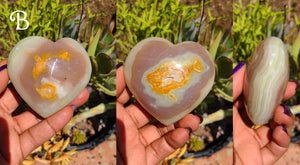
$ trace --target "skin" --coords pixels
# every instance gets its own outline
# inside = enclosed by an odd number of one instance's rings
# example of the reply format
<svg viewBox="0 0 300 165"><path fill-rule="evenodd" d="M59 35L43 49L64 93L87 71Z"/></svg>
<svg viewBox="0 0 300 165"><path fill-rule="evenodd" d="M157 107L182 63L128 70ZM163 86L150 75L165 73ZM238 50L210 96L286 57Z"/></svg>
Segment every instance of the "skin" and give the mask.
<svg viewBox="0 0 300 165"><path fill-rule="evenodd" d="M245 73L246 71L246 65L245 65L235 73L233 77L233 97L234 101L233 104L233 119L234 157L234 164L243 164L270 165L276 162L288 149L290 142L290 138L288 134L283 130L282 123L286 126L288 132L290 132L293 126L294 120L294 116L289 116L284 113L284 106L281 105L277 107L273 118L269 123L262 126L256 129L251 128L251 123L245 111L242 93ZM295 92L297 85L293 82L288 82L287 88L285 92L284 99L285 100L293 96Z"/></svg>
<svg viewBox="0 0 300 165"><path fill-rule="evenodd" d="M73 110L70 105L74 105L77 107L81 105L86 102L89 96L89 91L85 89L67 106L62 109L48 118L43 119L31 110L22 113L16 116L12 116L12 114L21 102L21 98L20 98L15 90L12 85L7 85L9 78L8 74L6 69L1 71L0 72L0 135L1 133L0 139L1 143L0 148L0 160L1 164L6 164L17 165L32 151L39 146L52 137L58 131L64 127L73 116ZM0 62L0 67L7 63L7 59Z"/></svg>
<svg viewBox="0 0 300 165"><path fill-rule="evenodd" d="M128 102L131 96L130 92L126 87L123 71L124 67L120 67L117 71L117 153L117 164L122 164L139 165L144 164L151 165L157 164L177 149L185 144L189 137L189 130L185 127L190 127L194 132L198 127L200 121L199 117L189 114L179 121L174 124L167 126L157 123L148 124L153 118L137 103L132 104L125 107L124 104Z"/></svg>

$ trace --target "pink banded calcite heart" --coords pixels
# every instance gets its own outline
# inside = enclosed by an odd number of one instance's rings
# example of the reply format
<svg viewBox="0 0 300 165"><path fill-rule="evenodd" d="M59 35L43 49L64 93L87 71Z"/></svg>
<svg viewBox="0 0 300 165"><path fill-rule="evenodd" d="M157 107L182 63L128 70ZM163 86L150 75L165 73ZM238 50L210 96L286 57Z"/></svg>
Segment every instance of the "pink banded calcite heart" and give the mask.
<svg viewBox="0 0 300 165"><path fill-rule="evenodd" d="M201 102L207 95L211 89L215 78L215 71L214 62L206 49L197 43L188 41L175 45L165 39L153 37L144 40L138 43L130 52L126 60L124 74L126 83L129 89L138 101L144 108L148 112L159 121L165 125L169 125L177 121L182 118L200 104Z"/></svg>
<svg viewBox="0 0 300 165"><path fill-rule="evenodd" d="M50 40L42 37L34 36L32 37L28 37L20 41L12 50L9 55L8 62L8 71L10 79L19 94L30 107L41 116L45 118L50 116L64 107L68 104L85 88L89 81L91 74L91 65L88 54L82 46L76 41L70 38L63 38L54 43Z"/></svg>

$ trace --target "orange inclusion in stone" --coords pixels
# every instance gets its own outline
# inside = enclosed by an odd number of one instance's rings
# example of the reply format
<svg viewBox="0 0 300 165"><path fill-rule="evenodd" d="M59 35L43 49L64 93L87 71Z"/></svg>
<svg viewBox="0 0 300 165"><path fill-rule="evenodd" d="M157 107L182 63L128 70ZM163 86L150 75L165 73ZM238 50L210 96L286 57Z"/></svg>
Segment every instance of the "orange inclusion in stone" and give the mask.
<svg viewBox="0 0 300 165"><path fill-rule="evenodd" d="M55 93L56 91L56 86L54 84L48 83L43 84L41 85L41 89L38 89L36 86L36 91L39 93L41 98L44 99L48 99L50 101L54 100L56 97Z"/></svg>
<svg viewBox="0 0 300 165"><path fill-rule="evenodd" d="M47 60L48 60L53 57L60 58L64 60L69 61L72 56L73 55L71 55L62 49L61 53L52 55L49 55L49 53L44 53L41 57L37 56L34 56L34 58L36 61L35 67L33 69L32 74L35 80L36 80L39 75L43 72L44 72L48 71L46 69L46 64Z"/></svg>
<svg viewBox="0 0 300 165"><path fill-rule="evenodd" d="M37 63L36 64L34 68L33 69L32 73L35 80L36 80L39 75L44 71L45 71L46 67L46 62L48 58L49 58L47 54L43 54L42 57L36 56L34 57Z"/></svg>
<svg viewBox="0 0 300 165"><path fill-rule="evenodd" d="M203 67L200 61L196 58L194 58L194 60L193 64L187 65L182 65L172 61L173 62L168 62L164 63L157 69L151 73L150 72L147 76L147 81L151 84L153 91L154 91L159 94L164 94L164 95L168 94L173 90L184 86L189 80L193 71L199 72L203 72ZM170 97L176 101L178 101L177 100L174 95L170 95Z"/></svg>

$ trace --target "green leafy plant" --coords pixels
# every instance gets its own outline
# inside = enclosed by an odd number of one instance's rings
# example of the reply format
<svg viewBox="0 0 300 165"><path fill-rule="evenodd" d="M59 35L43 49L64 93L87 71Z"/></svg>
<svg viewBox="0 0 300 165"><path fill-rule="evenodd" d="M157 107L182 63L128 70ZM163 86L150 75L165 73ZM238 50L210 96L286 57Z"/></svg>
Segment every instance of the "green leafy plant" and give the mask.
<svg viewBox="0 0 300 165"><path fill-rule="evenodd" d="M82 46L86 48L91 61L92 67L92 75L90 83L95 89L101 90L105 93L111 96L116 96L116 76L115 71L116 51L115 45L116 43L116 39L113 33L115 26L114 20L112 21L105 27L100 22L96 22L96 18L104 14L104 13L94 15L90 12L88 7L88 21L85 20L85 15L80 15L71 19L66 20L66 23L60 25L60 29L59 38L68 37L80 40Z"/></svg>
<svg viewBox="0 0 300 165"><path fill-rule="evenodd" d="M176 0L162 1L155 0L143 1L139 0L132 4L128 5L125 0L118 0L117 3L118 8L117 13L117 35L118 40L117 41L120 46L122 53L127 54L129 53L130 49L140 41L146 38L151 37L159 37L164 38L174 43L177 43L180 29L179 27L191 19L197 17L197 15L201 9L202 4L197 5L193 6L188 6L180 5L180 0ZM209 4L211 2L207 2L203 5Z"/></svg>
<svg viewBox="0 0 300 165"><path fill-rule="evenodd" d="M190 138L189 143L189 145L190 149L196 152L202 150L204 147L204 142L200 140L195 136L196 137Z"/></svg>
<svg viewBox="0 0 300 165"><path fill-rule="evenodd" d="M77 144L81 144L85 142L86 141L86 137L85 134L78 130L74 132L73 131L72 142L73 142Z"/></svg>
<svg viewBox="0 0 300 165"><path fill-rule="evenodd" d="M249 59L252 53L261 41L270 36L277 36L281 38L283 31L284 11L276 12L272 11L271 7L268 4L268 0L265 1L265 4L261 4L258 0L254 6L251 2L244 8L241 0L239 0L239 3L233 3L233 31L235 44L234 45L234 61L238 62ZM286 34L283 35L286 36Z"/></svg>
<svg viewBox="0 0 300 165"><path fill-rule="evenodd" d="M0 4L0 10L2 14L0 16L0 41L3 45L5 50L10 51L14 45L22 39L29 36L42 36L51 40L55 41L58 39L59 29L61 22L64 18L68 18L76 15L81 6L81 2L74 4L60 4L58 0L53 1L45 0L20 0L15 3L9 5L8 0L3 0ZM29 26L27 30L16 30L17 25L17 21L10 21L10 15L17 10L21 10L26 12L27 16L26 20L29 22ZM20 27L25 27L25 22L20 20ZM22 18L25 16L21 15L20 17Z"/></svg>
<svg viewBox="0 0 300 165"><path fill-rule="evenodd" d="M116 96L116 78L115 65L114 61L116 60L116 46L115 48L116 39L113 33L114 28L115 24L113 20L107 27L103 28L100 24L93 27L94 32L92 32L93 36L90 38L88 52L92 63L93 71L91 82L95 88L101 90L107 94L111 96Z"/></svg>

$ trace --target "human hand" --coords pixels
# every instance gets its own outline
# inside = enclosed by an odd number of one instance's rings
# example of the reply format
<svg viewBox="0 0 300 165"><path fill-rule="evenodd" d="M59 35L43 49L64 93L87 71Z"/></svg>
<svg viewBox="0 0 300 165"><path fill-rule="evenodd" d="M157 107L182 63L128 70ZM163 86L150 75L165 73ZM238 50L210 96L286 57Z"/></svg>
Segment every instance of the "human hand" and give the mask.
<svg viewBox="0 0 300 165"><path fill-rule="evenodd" d="M0 139L1 143L0 148L0 162L4 164L18 165L30 152L42 144L53 136L58 131L64 127L73 116L73 111L72 107L77 107L81 105L86 102L89 96L89 91L85 89L67 106L61 110L49 117L45 119L40 118L37 114L30 110L22 113L16 116L12 116L12 114L21 102L21 99L11 84L7 85L9 80L9 76L5 67L7 60L0 61L0 80Z"/></svg>
<svg viewBox="0 0 300 165"><path fill-rule="evenodd" d="M287 150L290 142L290 138L288 134L291 130L293 126L294 122L294 117L288 107L283 104L277 107L272 120L268 123L256 129L252 129L251 127L253 124L250 120L245 109L242 95L244 80L246 69L246 65L243 65L233 76L233 135L234 163L237 164L262 164L267 165L275 163ZM284 101L294 95L297 84L293 82L288 82L284 97Z"/></svg>
<svg viewBox="0 0 300 165"><path fill-rule="evenodd" d="M184 118L174 124L167 126L165 126L159 123L148 124L154 118L151 116L137 103L132 104L125 107L124 104L128 102L131 96L130 92L126 87L123 71L123 67L120 67L117 71L117 152L117 164L124 164L136 165L146 164L148 165L153 164L157 164L180 147L185 144L189 137L189 133L196 130L198 127L200 122L200 118L191 114L186 115Z"/></svg>

